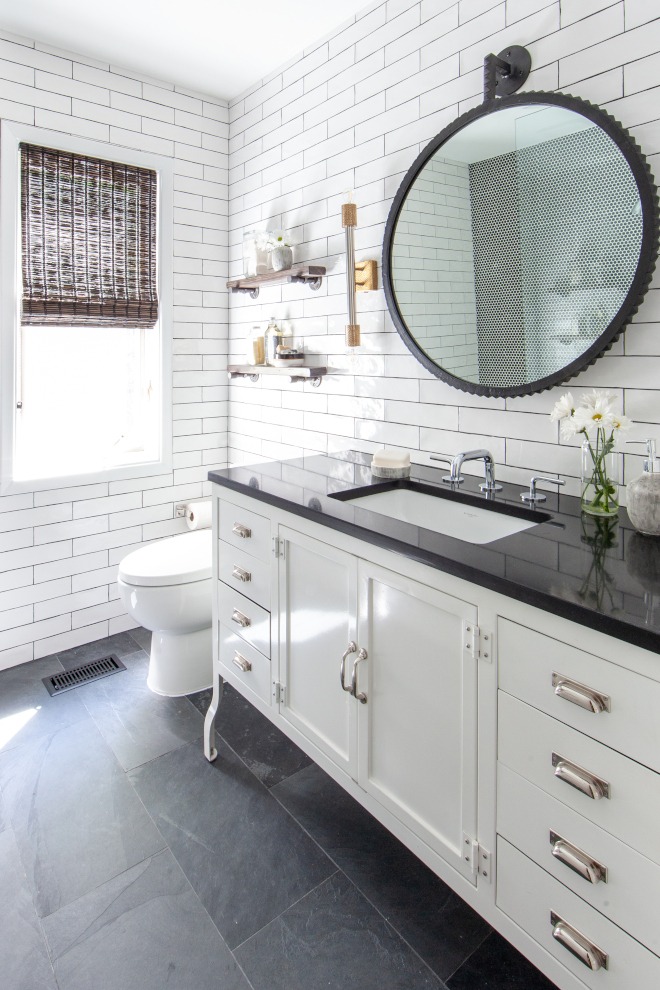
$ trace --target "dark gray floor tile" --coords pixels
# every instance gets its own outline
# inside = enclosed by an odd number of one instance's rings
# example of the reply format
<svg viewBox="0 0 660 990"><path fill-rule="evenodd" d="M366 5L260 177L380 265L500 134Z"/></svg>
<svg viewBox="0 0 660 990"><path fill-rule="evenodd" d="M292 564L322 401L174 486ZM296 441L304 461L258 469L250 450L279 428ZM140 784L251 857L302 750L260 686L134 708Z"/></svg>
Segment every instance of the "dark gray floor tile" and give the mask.
<svg viewBox="0 0 660 990"><path fill-rule="evenodd" d="M346 878L338 872L237 949L235 954L255 990L348 990L439 990L444 986Z"/></svg>
<svg viewBox="0 0 660 990"><path fill-rule="evenodd" d="M89 717L88 712L74 690L52 699L42 681L44 677L62 672L62 666L55 656L44 658L0 671L0 718L3 722L5 740L1 751L5 752L16 747L34 743L51 733Z"/></svg>
<svg viewBox="0 0 660 990"><path fill-rule="evenodd" d="M0 755L0 783L38 914L44 917L161 849L164 843L94 722L89 716L86 721L62 729L33 746L16 748Z"/></svg>
<svg viewBox="0 0 660 990"><path fill-rule="evenodd" d="M120 658L141 649L141 645L127 632L122 632L112 636L76 647L56 654L65 669L70 669L114 652Z"/></svg>
<svg viewBox="0 0 660 990"><path fill-rule="evenodd" d="M447 979L489 934L490 926L368 812L314 763L313 765L274 787L272 792L394 927L410 944L441 979Z"/></svg>
<svg viewBox="0 0 660 990"><path fill-rule="evenodd" d="M213 765L204 760L200 744L186 745L129 773L134 786L200 898L231 948L244 941L327 877L335 870L332 864L226 745L217 739L218 757Z"/></svg>
<svg viewBox="0 0 660 990"><path fill-rule="evenodd" d="M252 771L269 788L313 762L308 756L229 684L225 684L222 699L216 720L216 730ZM190 700L204 715L211 700L211 689L190 696Z"/></svg>
<svg viewBox="0 0 660 990"><path fill-rule="evenodd" d="M139 627L134 629L130 630L130 637L137 642L144 651L149 655L151 646L152 632L142 627Z"/></svg>
<svg viewBox="0 0 660 990"><path fill-rule="evenodd" d="M213 990L249 990L249 985L171 853L166 850L143 862L51 915L43 924L53 958L60 990Z"/></svg>
<svg viewBox="0 0 660 990"><path fill-rule="evenodd" d="M447 982L448 990L557 990L557 986L546 977L497 932L493 931L478 949Z"/></svg>
<svg viewBox="0 0 660 990"><path fill-rule="evenodd" d="M155 694L147 688L148 660L143 650L123 658L128 669L77 689L80 697L124 769L129 770L169 752L185 743L202 737L203 717L186 697L168 698Z"/></svg>
<svg viewBox="0 0 660 990"><path fill-rule="evenodd" d="M24 874L12 830L8 829L0 834L0 984L8 990L56 990L56 983L45 943Z"/></svg>

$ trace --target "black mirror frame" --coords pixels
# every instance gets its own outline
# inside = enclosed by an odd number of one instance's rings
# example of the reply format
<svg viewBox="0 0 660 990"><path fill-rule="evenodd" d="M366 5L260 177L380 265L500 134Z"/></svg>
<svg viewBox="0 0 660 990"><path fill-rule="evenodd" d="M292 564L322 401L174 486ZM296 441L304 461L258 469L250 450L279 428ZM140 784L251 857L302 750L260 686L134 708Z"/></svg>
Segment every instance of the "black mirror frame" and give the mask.
<svg viewBox="0 0 660 990"><path fill-rule="evenodd" d="M490 99L461 115L441 131L422 151L404 177L392 204L385 229L382 265L384 291L389 311L397 330L408 348L424 367L436 377L465 392L488 397L506 397L529 395L549 389L573 378L602 356L620 336L638 309L649 287L658 254L658 194L647 160L632 136L619 122L596 105L562 93L530 92L496 99ZM627 295L614 319L594 343L579 358L550 376L521 386L501 387L470 383L447 372L428 356L412 336L398 307L392 279L392 246L398 218L410 188L429 160L450 137L476 119L509 107L536 103L560 106L578 113L597 124L615 143L629 164L639 190L643 217L642 243L636 273Z"/></svg>

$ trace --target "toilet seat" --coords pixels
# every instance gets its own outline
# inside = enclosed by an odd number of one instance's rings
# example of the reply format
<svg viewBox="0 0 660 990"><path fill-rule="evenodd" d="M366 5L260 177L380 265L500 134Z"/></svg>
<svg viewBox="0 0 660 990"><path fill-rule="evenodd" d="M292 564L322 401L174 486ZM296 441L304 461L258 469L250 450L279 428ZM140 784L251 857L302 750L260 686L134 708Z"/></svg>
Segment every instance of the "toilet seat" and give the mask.
<svg viewBox="0 0 660 990"><path fill-rule="evenodd" d="M121 562L118 574L119 579L126 584L138 587L158 587L187 584L212 578L212 532L209 528L183 534L155 542L130 553Z"/></svg>

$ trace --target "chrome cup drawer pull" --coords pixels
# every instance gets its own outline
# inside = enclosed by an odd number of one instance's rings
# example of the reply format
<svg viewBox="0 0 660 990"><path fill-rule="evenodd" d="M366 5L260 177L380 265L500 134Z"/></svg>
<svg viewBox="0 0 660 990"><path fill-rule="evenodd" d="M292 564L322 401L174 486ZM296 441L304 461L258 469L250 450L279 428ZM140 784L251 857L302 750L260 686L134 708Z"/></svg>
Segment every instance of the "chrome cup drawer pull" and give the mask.
<svg viewBox="0 0 660 990"><path fill-rule="evenodd" d="M555 939L582 962L586 967L595 972L602 968L607 970L609 966L609 959L608 954L598 947L554 912L551 912L551 924L553 928L552 934Z"/></svg>
<svg viewBox="0 0 660 990"><path fill-rule="evenodd" d="M251 537L251 529L237 522L232 526L232 533L237 536L241 538L246 539Z"/></svg>
<svg viewBox="0 0 660 990"><path fill-rule="evenodd" d="M611 698L565 676L553 671L552 676L552 683L555 695L587 710L593 713L611 712Z"/></svg>
<svg viewBox="0 0 660 990"><path fill-rule="evenodd" d="M243 627L247 627L251 625L250 619L241 612L236 608L234 608L231 618L231 620Z"/></svg>
<svg viewBox="0 0 660 990"><path fill-rule="evenodd" d="M232 572L232 576L233 578L242 582L251 582L251 573L237 565L234 565Z"/></svg>
<svg viewBox="0 0 660 990"><path fill-rule="evenodd" d="M552 764L555 768L554 775L594 800L599 800L604 797L610 799L610 784L581 767L552 752Z"/></svg>
<svg viewBox="0 0 660 990"><path fill-rule="evenodd" d="M236 652L233 658L232 663L238 667L242 672L246 673L252 670L252 663L240 654L241 653Z"/></svg>
<svg viewBox="0 0 660 990"><path fill-rule="evenodd" d="M576 873L592 884L596 884L602 881L607 884L607 868L578 848L554 832L550 830L550 842L552 846L552 855Z"/></svg>

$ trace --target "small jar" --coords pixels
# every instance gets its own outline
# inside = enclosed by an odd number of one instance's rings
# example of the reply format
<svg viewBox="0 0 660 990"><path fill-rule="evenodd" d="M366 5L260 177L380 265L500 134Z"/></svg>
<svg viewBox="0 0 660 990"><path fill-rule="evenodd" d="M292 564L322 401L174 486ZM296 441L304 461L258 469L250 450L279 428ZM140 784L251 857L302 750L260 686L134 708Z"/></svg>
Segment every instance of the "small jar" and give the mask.
<svg viewBox="0 0 660 990"><path fill-rule="evenodd" d="M276 321L271 320L265 332L265 358L267 365L276 366L275 363L278 347L283 345L288 346L291 342L291 331L287 329L280 329Z"/></svg>
<svg viewBox="0 0 660 990"><path fill-rule="evenodd" d="M259 326L253 326L246 339L246 360L249 365L265 365L265 344L263 332Z"/></svg>

